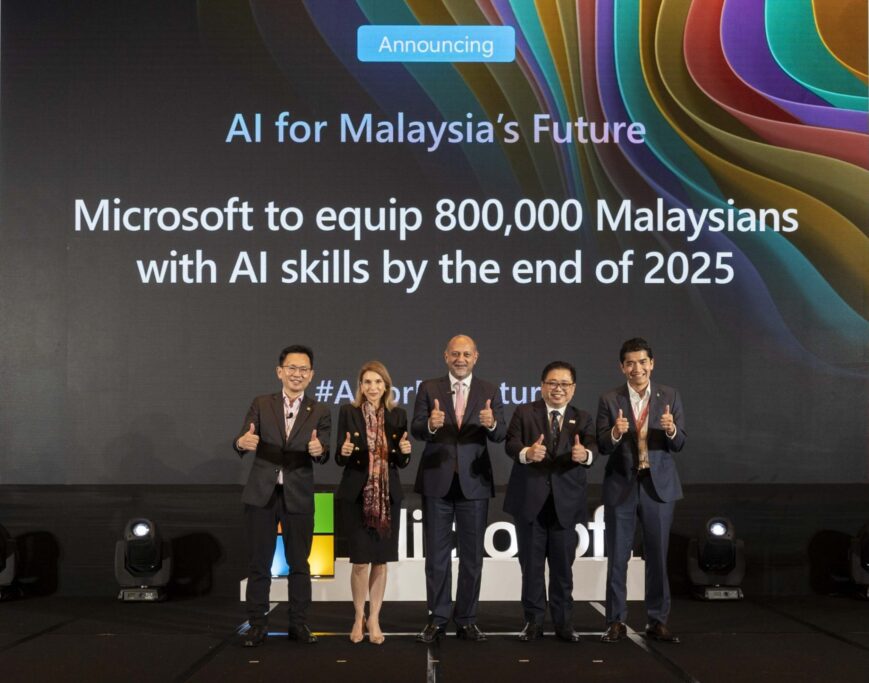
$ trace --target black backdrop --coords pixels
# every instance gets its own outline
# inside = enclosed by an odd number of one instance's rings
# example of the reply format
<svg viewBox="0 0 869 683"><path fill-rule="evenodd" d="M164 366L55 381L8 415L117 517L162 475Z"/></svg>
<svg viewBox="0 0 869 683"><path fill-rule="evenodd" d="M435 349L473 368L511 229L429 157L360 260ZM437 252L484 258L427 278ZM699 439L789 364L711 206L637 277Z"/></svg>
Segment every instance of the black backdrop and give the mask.
<svg viewBox="0 0 869 683"><path fill-rule="evenodd" d="M381 358L402 388L444 371L441 355L447 338L460 331L475 337L481 353L477 374L511 388L536 386L541 366L556 357L572 361L580 371L575 403L593 412L599 393L621 382L616 356L622 339L641 334L656 351L655 379L682 389L690 444L679 461L686 483L867 482L867 337L841 341L833 313L823 325L802 291L766 309L753 277L764 265L738 262L732 284L644 284L637 269L630 283L602 284L595 279L594 263L625 250L695 250L683 237L593 230L593 184L585 178L586 222L581 230L503 234L436 230L433 215L438 198L498 198L511 208L519 196L523 165L500 166L498 145L445 146L431 153L409 144L340 144L337 125L339 114L390 116L345 65L313 5L260 3L4 2L2 5L2 388L0 482L7 484L222 484L242 482L246 474L229 447L252 395L278 389L273 370L278 352L286 343L309 343L316 351L315 391L321 380L339 388L366 359ZM127 207L223 207L232 196L253 206L254 231L76 231L77 199L92 215L102 199ZM316 230L312 217L321 206L386 206L390 198L425 211L424 226L403 240L394 232L353 234ZM370 280L365 284L281 283L281 263L304 250L314 259L324 250L349 250L353 259L369 259ZM136 262L197 252L215 263L216 283L144 283ZM523 258L571 259L577 249L584 253L582 284L516 284L509 276L511 263ZM498 284L443 283L436 259L460 249L466 258L498 260L503 274ZM284 110L296 118L330 122L320 144L276 144L272 121ZM398 258L432 261L417 291L380 281L383 250ZM262 208L270 201L303 209L307 222L296 232L266 230ZM268 254L267 282L227 281L240 251ZM263 113L263 143L225 142L234 115L241 112L250 123L255 112ZM563 200L574 193L563 184L526 189L523 196ZM332 463L318 473L323 484L337 483L340 473ZM497 483L505 484L509 460L496 454Z"/></svg>
<svg viewBox="0 0 869 683"><path fill-rule="evenodd" d="M656 349L655 379L682 389L690 439L678 465L687 489L674 528L671 576L677 593L684 578L680 549L706 517L724 512L733 518L750 554L746 589L753 594L835 590L848 537L865 521L867 469L867 331L857 302L867 300L863 279L832 294L813 266L822 267L825 242L800 242L803 261L782 269L793 250L780 236L688 242L683 235L597 232L590 216L596 199L655 202L654 179L632 180L617 193L600 172L604 149L579 150L583 163L559 163L559 150L535 150L544 161L535 165L496 145L446 145L431 153L409 144L340 144L336 135L339 113L394 119L398 106L419 118L432 108L403 71L358 65L339 25L364 6L372 23L389 23L405 3L310 3L238 2L3 2L0 20L0 170L0 521L18 537L46 591L110 592L112 547L128 517L143 514L159 521L193 583L176 591L234 594L244 572L238 487L247 472L229 446L253 394L277 390L274 368L278 351L288 343L307 343L317 351L313 392L332 383L331 403L365 359L382 359L400 388L445 371L440 353L451 334L467 332L480 344L479 375L505 385L509 403L538 382L541 366L560 357L580 369L575 404L593 412L599 393L621 382L616 353L625 337L645 335ZM436 230L434 203L443 198L504 201L580 198L587 218L581 230L503 234ZM76 231L76 199L93 212L103 198L122 207L222 207L234 196L254 207L254 232ZM629 283L601 284L595 277L594 263L619 257L626 248L637 254L731 250L736 254L734 282L719 285L645 284L636 268ZM386 206L390 198L425 211L425 225L402 241L396 233L349 234L316 230L312 217L321 206ZM281 261L338 249L371 261L366 284L281 283ZM408 70L442 112L486 118L449 67L434 65ZM217 283L143 283L136 262L169 258L172 251L214 260ZM510 280L510 264L519 259L568 259L583 253L583 283L520 285ZM444 283L435 261L459 249L473 260L496 259L503 269L500 283ZM284 110L295 119L329 120L328 135L320 144L277 145L272 121ZM380 263L385 249L395 258L432 261L418 290L383 283ZM297 232L269 232L261 209L270 201L304 210L307 224ZM240 251L268 254L268 282L227 281ZM263 143L225 142L234 114L263 113ZM333 462L317 471L321 489L331 489L341 474ZM505 486L510 461L495 449L496 484ZM595 467L589 499L597 505L602 467ZM768 251L745 248L750 240L762 241ZM865 193L860 231L867 228Z"/></svg>

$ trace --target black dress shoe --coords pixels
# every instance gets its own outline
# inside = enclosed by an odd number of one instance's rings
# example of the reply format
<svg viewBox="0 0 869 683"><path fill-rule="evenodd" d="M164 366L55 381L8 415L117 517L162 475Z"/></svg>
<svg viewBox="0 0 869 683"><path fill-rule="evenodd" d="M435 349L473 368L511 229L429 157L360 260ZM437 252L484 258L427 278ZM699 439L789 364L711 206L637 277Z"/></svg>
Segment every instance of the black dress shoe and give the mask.
<svg viewBox="0 0 869 683"><path fill-rule="evenodd" d="M424 628L416 637L417 642L429 644L434 642L445 635L445 630L443 626L439 626L433 623L429 623Z"/></svg>
<svg viewBox="0 0 869 683"><path fill-rule="evenodd" d="M524 626L518 637L519 641L527 642L542 638L543 636L543 630L541 625L528 621Z"/></svg>
<svg viewBox="0 0 869 683"><path fill-rule="evenodd" d="M601 638L601 642L609 643L616 642L625 639L627 636L627 630L625 624L622 622L612 622L608 626L606 631Z"/></svg>
<svg viewBox="0 0 869 683"><path fill-rule="evenodd" d="M485 633L482 632L476 624L470 624L468 625L457 625L456 636L460 639L479 642L483 642L487 641L487 637Z"/></svg>
<svg viewBox="0 0 869 683"><path fill-rule="evenodd" d="M291 626L288 631L288 639L291 640L310 644L317 643L318 639L312 632L310 628L307 624L303 624L295 627Z"/></svg>
<svg viewBox="0 0 869 683"><path fill-rule="evenodd" d="M654 640L662 642L674 643L679 643L680 639L663 623L656 621L646 625L645 633L648 637Z"/></svg>
<svg viewBox="0 0 869 683"><path fill-rule="evenodd" d="M245 647L256 647L264 644L268 633L266 625L254 625L249 627L248 631L244 634L243 645Z"/></svg>
<svg viewBox="0 0 869 683"><path fill-rule="evenodd" d="M566 627L556 628L556 636L561 640L566 642L575 643L581 642L580 634L574 630L572 626L564 626Z"/></svg>

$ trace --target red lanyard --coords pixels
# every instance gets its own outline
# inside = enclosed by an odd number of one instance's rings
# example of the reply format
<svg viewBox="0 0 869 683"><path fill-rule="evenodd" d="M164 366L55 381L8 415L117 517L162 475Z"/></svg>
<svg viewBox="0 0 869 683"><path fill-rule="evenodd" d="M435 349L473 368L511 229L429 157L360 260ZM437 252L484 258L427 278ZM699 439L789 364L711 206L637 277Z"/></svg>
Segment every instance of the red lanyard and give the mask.
<svg viewBox="0 0 869 683"><path fill-rule="evenodd" d="M636 413L633 409L633 403L632 406L632 411L634 415L636 425L638 430L641 430L647 419L651 402L651 396L642 411L638 417Z"/></svg>

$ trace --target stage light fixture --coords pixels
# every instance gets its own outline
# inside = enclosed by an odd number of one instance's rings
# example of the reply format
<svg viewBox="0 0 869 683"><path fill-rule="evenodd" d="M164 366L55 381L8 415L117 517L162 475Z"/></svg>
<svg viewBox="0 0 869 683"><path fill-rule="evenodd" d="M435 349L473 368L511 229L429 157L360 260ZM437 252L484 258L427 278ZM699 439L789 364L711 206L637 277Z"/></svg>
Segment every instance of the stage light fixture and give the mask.
<svg viewBox="0 0 869 683"><path fill-rule="evenodd" d="M733 523L727 517L717 516L708 520L700 533L689 541L687 562L689 578L694 587L695 595L704 600L729 600L740 599L744 596L740 585L744 577L745 569L744 544L736 535Z"/></svg>
<svg viewBox="0 0 869 683"><path fill-rule="evenodd" d="M151 602L164 600L166 596L165 587L171 578L172 564L171 544L163 540L155 524L149 520L142 518L136 518L129 521L124 530L123 539L116 542L115 555L115 576L121 588L117 598L122 601Z"/></svg>
<svg viewBox="0 0 869 683"><path fill-rule="evenodd" d="M709 523L709 533L713 536L717 537L721 537L725 536L727 532L727 525L720 520L714 520Z"/></svg>
<svg viewBox="0 0 869 683"><path fill-rule="evenodd" d="M864 597L869 598L869 523L866 523L851 540L849 555L850 572L851 578L860 593Z"/></svg>
<svg viewBox="0 0 869 683"><path fill-rule="evenodd" d="M16 575L16 543L14 539L2 525L0 525L0 599L5 599L12 596L17 592L12 588Z"/></svg>
<svg viewBox="0 0 869 683"><path fill-rule="evenodd" d="M133 535L137 538L142 538L147 536L150 532L151 528L147 521L143 520L138 522L133 525L132 530Z"/></svg>

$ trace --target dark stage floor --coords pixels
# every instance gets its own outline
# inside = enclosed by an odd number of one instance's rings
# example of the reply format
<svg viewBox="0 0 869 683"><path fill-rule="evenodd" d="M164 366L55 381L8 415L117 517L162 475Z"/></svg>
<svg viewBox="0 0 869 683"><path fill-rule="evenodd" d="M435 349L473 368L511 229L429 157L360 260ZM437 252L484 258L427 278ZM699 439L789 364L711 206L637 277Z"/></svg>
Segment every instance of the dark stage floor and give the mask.
<svg viewBox="0 0 869 683"><path fill-rule="evenodd" d="M385 645L351 644L347 639L352 609L347 603L317 603L311 611L311 627L324 634L317 645L303 645L285 640L286 618L282 605L274 610L270 625L274 632L265 645L255 649L241 648L238 634L245 627L243 607L236 601L210 598L170 601L158 604L120 604L109 598L75 598L47 597L0 603L0 679L4 681L253 681L257 680L332 681L513 681L581 680L586 681L739 681L869 681L869 602L845 598L804 597L722 603L675 600L670 625L683 638L680 645L653 643L638 635L609 646L598 641L603 625L599 603L577 603L574 624L586 637L580 645L566 644L549 635L541 641L527 644L516 641L521 612L518 603L482 603L479 624L491 635L488 643L475 644L449 637L431 648L415 642L413 636L426 619L422 603L387 603L382 621L388 636ZM643 625L641 603L633 603L629 626L641 633Z"/></svg>

